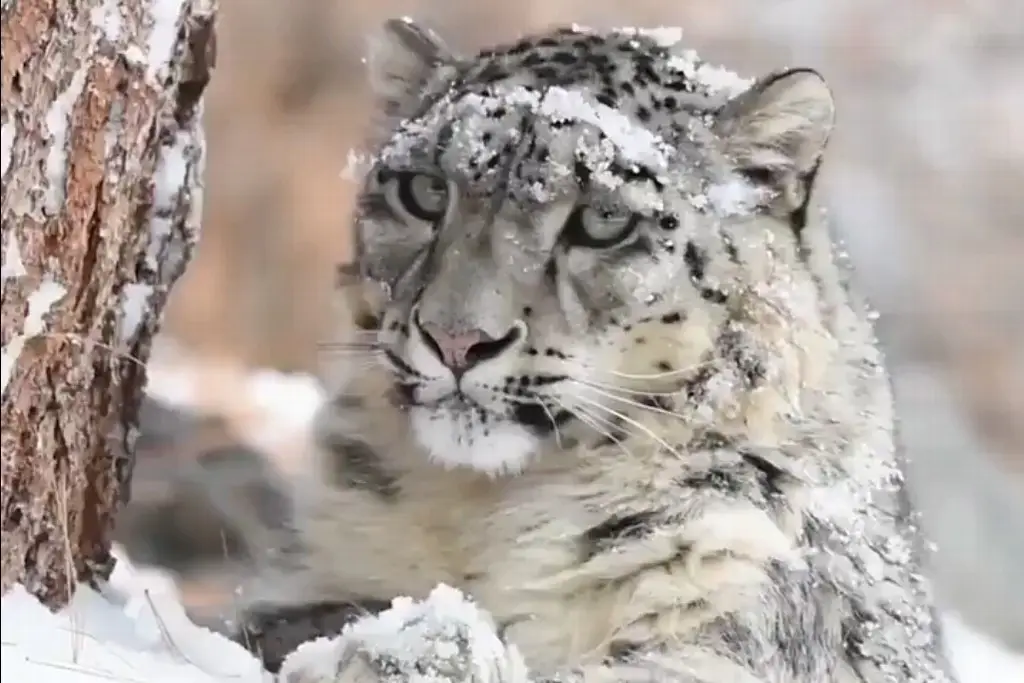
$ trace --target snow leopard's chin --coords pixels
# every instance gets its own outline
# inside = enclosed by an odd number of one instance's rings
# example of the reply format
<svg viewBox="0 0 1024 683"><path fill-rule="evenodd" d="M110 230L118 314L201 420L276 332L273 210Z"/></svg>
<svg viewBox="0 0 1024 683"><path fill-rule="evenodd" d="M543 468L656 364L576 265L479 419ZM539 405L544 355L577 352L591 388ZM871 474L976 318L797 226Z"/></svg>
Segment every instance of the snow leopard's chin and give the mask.
<svg viewBox="0 0 1024 683"><path fill-rule="evenodd" d="M531 427L478 407L441 405L437 406L411 406L408 413L414 435L433 462L446 467L465 467L493 476L519 474L538 452L543 438Z"/></svg>

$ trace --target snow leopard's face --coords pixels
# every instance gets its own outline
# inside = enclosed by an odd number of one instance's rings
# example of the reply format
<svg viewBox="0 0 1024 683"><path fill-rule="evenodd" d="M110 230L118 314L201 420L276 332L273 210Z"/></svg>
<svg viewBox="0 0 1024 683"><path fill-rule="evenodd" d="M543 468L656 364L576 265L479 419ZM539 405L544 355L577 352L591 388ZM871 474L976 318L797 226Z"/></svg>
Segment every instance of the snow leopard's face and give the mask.
<svg viewBox="0 0 1024 683"><path fill-rule="evenodd" d="M448 54L434 35L406 22L389 22L370 62L385 119L384 134L359 199L356 242L360 274L379 302L371 317L396 389L408 405L415 435L435 460L495 473L520 470L543 442L582 425L606 434L628 423L631 405L680 388L700 373L701 361L717 342L745 249L739 229L804 203L796 179L815 166L831 122L831 100L819 77L805 71L773 76L732 101L749 83L709 82L707 68L653 39L623 32L603 35L558 31L461 61Z"/></svg>

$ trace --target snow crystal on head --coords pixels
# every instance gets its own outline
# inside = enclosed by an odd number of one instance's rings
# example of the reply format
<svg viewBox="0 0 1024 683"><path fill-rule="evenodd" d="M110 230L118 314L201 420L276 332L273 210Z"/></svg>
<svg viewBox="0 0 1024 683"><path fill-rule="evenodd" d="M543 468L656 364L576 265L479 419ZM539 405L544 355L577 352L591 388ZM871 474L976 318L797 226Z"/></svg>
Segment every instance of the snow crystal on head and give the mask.
<svg viewBox="0 0 1024 683"><path fill-rule="evenodd" d="M750 88L755 80L741 77L736 73L721 66L713 65L703 61L694 49L683 49L669 59L668 67L683 74L703 94L709 97L722 96L729 98L737 96Z"/></svg>
<svg viewBox="0 0 1024 683"><path fill-rule="evenodd" d="M613 33L628 35L651 39L658 47L672 47L680 43L683 39L683 30L678 27L662 27L648 28L624 27L613 29Z"/></svg>
<svg viewBox="0 0 1024 683"><path fill-rule="evenodd" d="M357 178L374 165L418 171L437 170L482 198L500 192L512 201L528 205L544 205L576 194L584 183L590 198L648 214L662 210L664 188L674 188L696 210L726 217L747 213L760 199L745 183L726 177L726 169L709 167L703 141L710 141L711 117L725 101L749 88L752 82L726 69L706 63L682 44L683 32L677 28L620 28L605 32L576 26L483 51L442 97L402 123L368 164L351 156L347 176Z"/></svg>
<svg viewBox="0 0 1024 683"><path fill-rule="evenodd" d="M507 172L508 165L522 155L526 136L546 150L544 158L519 158L525 167L534 166L530 183L530 172L520 176L529 201L543 203L556 198L560 191L575 184L575 169L580 163L588 169L591 184L612 192L623 185L621 169L642 167L647 173L664 181L677 153L662 137L619 111L595 100L586 90L554 86L541 89L508 84L492 87L487 93L473 92L445 99L420 118L404 122L377 158L388 166L417 167L432 160L444 170L465 178L484 193Z"/></svg>
<svg viewBox="0 0 1024 683"><path fill-rule="evenodd" d="M621 160L632 163L638 163L656 171L665 171L674 152L661 137L639 125L618 111L596 101L591 101L580 91L554 87L545 91L538 107L540 115L556 122L571 122L576 121L594 126L612 143Z"/></svg>

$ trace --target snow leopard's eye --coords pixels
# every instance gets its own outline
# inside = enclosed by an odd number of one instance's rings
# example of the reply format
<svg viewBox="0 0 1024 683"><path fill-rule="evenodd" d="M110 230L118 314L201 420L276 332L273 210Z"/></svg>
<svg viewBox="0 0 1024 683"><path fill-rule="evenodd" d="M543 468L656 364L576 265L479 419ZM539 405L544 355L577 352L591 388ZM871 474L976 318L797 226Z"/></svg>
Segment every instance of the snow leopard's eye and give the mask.
<svg viewBox="0 0 1024 683"><path fill-rule="evenodd" d="M448 188L444 180L435 176L423 173L403 171L393 172L385 171L380 174L380 181L384 189L385 195L392 208L416 220L431 223L435 223L443 217L448 205Z"/></svg>
<svg viewBox="0 0 1024 683"><path fill-rule="evenodd" d="M576 207L566 220L562 233L562 239L568 246L595 249L607 248L620 244L632 236L640 219L639 215L631 212L623 213L604 211L585 205Z"/></svg>

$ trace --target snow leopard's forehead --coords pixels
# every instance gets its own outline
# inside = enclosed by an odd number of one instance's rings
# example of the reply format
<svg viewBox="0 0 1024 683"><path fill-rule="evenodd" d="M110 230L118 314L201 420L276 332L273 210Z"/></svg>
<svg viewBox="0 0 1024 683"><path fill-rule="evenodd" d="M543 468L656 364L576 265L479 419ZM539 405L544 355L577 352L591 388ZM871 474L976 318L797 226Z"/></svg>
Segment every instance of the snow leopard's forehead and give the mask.
<svg viewBox="0 0 1024 683"><path fill-rule="evenodd" d="M649 198L629 197L622 184L631 180L651 181L661 189L668 184L698 194L703 184L719 179L720 173L708 159L706 120L725 100L746 88L750 83L701 63L693 52L670 46L679 38L632 30L598 34L580 30L562 29L483 52L465 63L453 85L439 98L423 104L419 114L404 122L377 154L377 161L390 167L438 169L471 192L490 197L498 192L519 204L543 204L587 185L592 193L639 206Z"/></svg>

